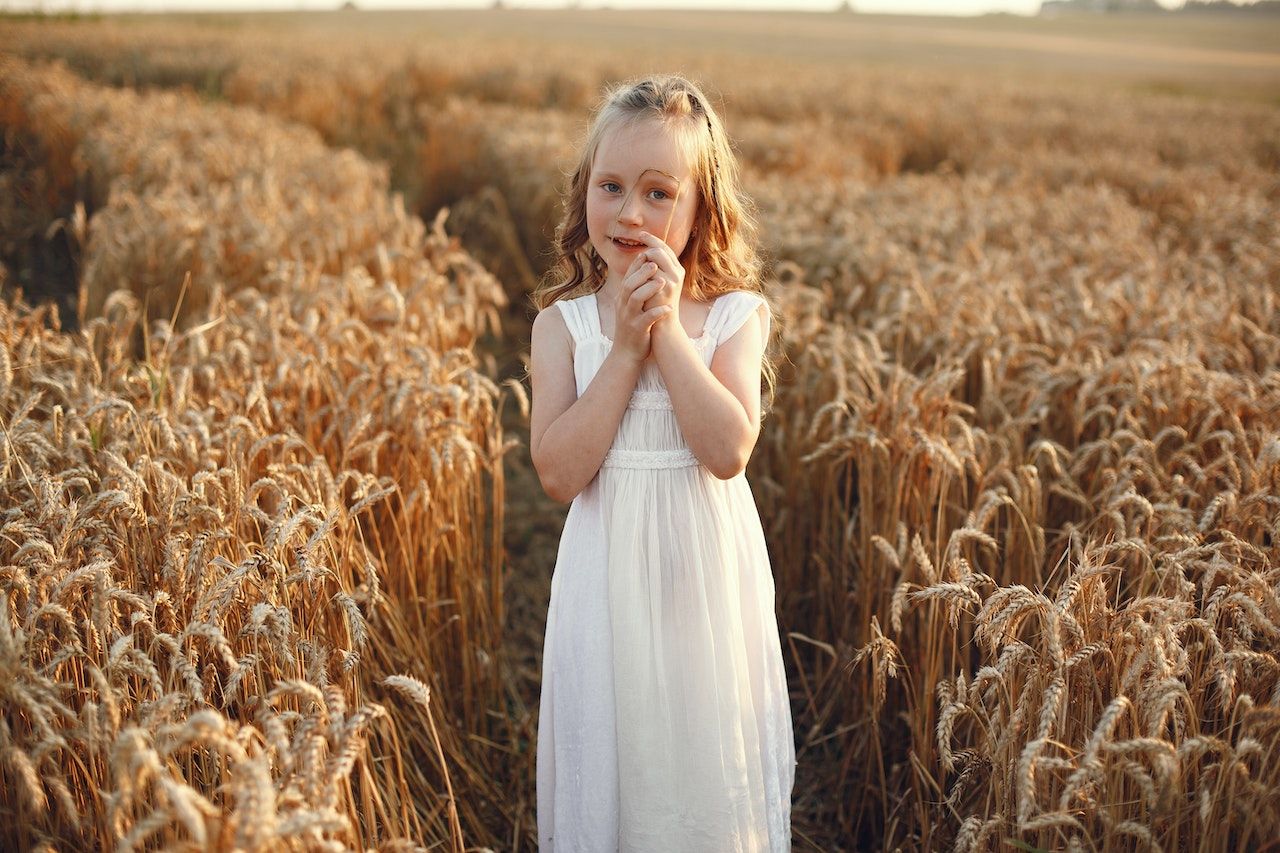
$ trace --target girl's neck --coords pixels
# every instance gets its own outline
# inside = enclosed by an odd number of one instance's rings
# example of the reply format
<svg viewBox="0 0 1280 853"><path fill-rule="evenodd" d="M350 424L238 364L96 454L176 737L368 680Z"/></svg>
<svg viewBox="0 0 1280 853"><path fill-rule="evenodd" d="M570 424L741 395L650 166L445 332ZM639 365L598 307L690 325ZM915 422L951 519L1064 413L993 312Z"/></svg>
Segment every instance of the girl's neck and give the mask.
<svg viewBox="0 0 1280 853"><path fill-rule="evenodd" d="M605 280L599 289L599 295L603 300L607 300L610 305L615 305L621 293L622 287L621 278L616 279L607 275Z"/></svg>

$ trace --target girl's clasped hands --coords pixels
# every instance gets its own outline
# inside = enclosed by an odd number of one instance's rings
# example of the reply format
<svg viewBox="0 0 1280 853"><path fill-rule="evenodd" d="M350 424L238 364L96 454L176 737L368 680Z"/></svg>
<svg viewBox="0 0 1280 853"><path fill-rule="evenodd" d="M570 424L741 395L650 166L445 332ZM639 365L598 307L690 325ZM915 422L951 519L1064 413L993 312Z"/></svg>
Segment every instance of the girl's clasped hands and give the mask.
<svg viewBox="0 0 1280 853"><path fill-rule="evenodd" d="M615 314L613 349L629 355L639 363L648 358L651 352L653 331L659 322L669 316L674 316L678 325L678 309L686 271L671 248L661 239L642 230L637 237L649 246L632 261L622 282L622 297L617 304Z"/></svg>

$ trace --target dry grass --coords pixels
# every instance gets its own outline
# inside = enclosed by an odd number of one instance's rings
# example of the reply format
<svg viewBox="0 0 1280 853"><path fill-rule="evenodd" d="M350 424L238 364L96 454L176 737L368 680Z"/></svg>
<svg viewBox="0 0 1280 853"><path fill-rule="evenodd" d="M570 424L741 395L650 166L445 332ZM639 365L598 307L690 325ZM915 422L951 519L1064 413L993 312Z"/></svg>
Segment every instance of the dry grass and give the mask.
<svg viewBox="0 0 1280 853"><path fill-rule="evenodd" d="M92 289L95 270L114 269L172 315L149 322L139 293L117 289L70 335L45 311L5 305L2 371L4 536L0 538L6 608L3 616L6 724L2 733L9 843L130 846L188 841L219 846L367 846L434 837L455 839L501 761L471 738L502 731L488 711L504 701L499 669L502 640L502 454L496 387L480 373L471 346L505 301L495 282L442 233L403 213L373 179L347 187L346 218L336 216L323 183L291 179L295 192L235 205L236 188L265 185L290 162L256 160L250 152L288 151L302 167L325 151L312 137L249 114L215 113L241 130L216 149L200 145L210 112L190 99L99 91L62 73L5 63L3 101L30 139L58 142L103 193L87 228L85 277ZM155 248L210 259L181 286L142 262ZM308 237L329 241L342 270L301 249ZM168 199L201 217L181 242ZM397 689L419 682L434 685L434 700L400 701ZM347 153L354 181L378 174ZM259 241L237 239L259 221Z"/></svg>
<svg viewBox="0 0 1280 853"><path fill-rule="evenodd" d="M328 145L350 145L388 164L387 178L420 213L453 204L464 238L501 276L517 315L493 348L524 348L523 294L541 268L559 172L600 83L653 68L681 67L719 89L759 209L787 364L750 473L767 527L794 696L800 764L795 827L819 849L1002 850L1010 840L1048 850L1253 849L1280 835L1280 685L1280 303L1280 193L1275 106L1037 80L885 67L783 66L756 57L694 56L675 46L643 52L521 42L458 36L448 50L375 33L368 43L312 33L261 59L261 37L182 24L13 29L27 55L61 56L92 78L133 86L190 87L310 128ZM442 722L420 751L458 770L414 791L422 815L456 804L459 822L425 825L417 838L528 846L533 817L530 697L501 711ZM479 670L461 653L431 658L431 671L464 662L431 696L477 709L503 661ZM502 587L476 560L443 595L479 607ZM296 136L298 186L346 186L322 175L326 152ZM369 411L365 391L297 402L290 424L319 412ZM482 304L502 301L477 290L457 297L463 346L475 340ZM495 725L509 768L485 770L467 744ZM414 509L397 510L360 528L410 542ZM35 780L47 771L28 749L5 752L5 774ZM237 286L264 286L272 299L297 298L281 279L246 271ZM127 218L100 219L110 204L87 219L104 239L134 231ZM369 628L369 646L391 650L417 636ZM97 91L83 103L175 104ZM549 572L548 556L514 552L524 573ZM262 244L304 265L315 262L278 236ZM108 152L102 174L134 174L134 161ZM304 220L280 233L333 233L333 221ZM369 795L401 803L406 789L378 780ZM205 134L222 122L267 120L210 109ZM41 137L93 123L48 120ZM350 180L386 190L354 160ZM398 420L381 418L389 446L405 433ZM346 265L369 264L358 238ZM153 245L171 252L181 238L169 231ZM500 783L519 785L496 814ZM60 117L65 92L40 108ZM402 466L401 486L428 472ZM277 319L261 309L245 329Z"/></svg>
<svg viewBox="0 0 1280 853"><path fill-rule="evenodd" d="M1201 277L1190 270L1224 264L1209 253L1152 252L1145 270L1109 273L1127 248L1135 254L1151 241L1115 194L1071 189L1031 210L1014 245L974 252L964 229L944 230L931 264L891 248L907 222L958 222L969 209L990 232L1013 226L1020 209L998 212L993 198L941 189L920 180L885 204L858 205L848 232L887 266L858 272L859 283L808 294L792 281L789 344L796 373L779 398L779 412L811 412L807 419L781 417L766 437L766 504L780 590L817 579L815 594L794 595L788 617L807 634L834 643L835 659L805 655L810 712L824 730L853 730L845 755L872 756L885 775L870 784L882 801L848 817L892 828L894 813L914 809L905 835L921 848L998 849L1006 836L1047 849L1127 849L1146 832L1160 849L1245 849L1273 836L1280 825L1280 779L1268 762L1243 756L1275 749L1280 732L1280 669L1274 635L1279 533L1280 332L1275 293L1260 282L1277 280L1276 227L1246 200L1229 216L1241 265L1264 257L1264 270ZM836 665L850 650L872 653L892 640L908 672L886 699L882 664L857 669L853 696ZM909 750L898 733L853 728L870 713L891 721L902 711L910 722ZM841 790L864 790L867 781L857 760L846 765ZM1214 745L1189 757L1190 743ZM876 620L893 628L883 640Z"/></svg>

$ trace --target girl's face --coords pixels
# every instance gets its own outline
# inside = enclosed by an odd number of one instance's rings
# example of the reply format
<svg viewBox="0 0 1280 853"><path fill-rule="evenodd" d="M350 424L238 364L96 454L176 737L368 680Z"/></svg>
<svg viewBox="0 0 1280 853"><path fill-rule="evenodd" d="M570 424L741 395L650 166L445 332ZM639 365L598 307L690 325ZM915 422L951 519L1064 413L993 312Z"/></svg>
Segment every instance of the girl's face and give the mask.
<svg viewBox="0 0 1280 853"><path fill-rule="evenodd" d="M664 240L678 258L687 245L698 205L698 193L685 152L671 133L656 119L643 119L637 122L617 125L606 132L597 149L587 189L586 216L590 242L608 267L608 278L619 282L636 256L646 245L638 243L640 231L644 231ZM626 241L636 241L636 245L627 245Z"/></svg>

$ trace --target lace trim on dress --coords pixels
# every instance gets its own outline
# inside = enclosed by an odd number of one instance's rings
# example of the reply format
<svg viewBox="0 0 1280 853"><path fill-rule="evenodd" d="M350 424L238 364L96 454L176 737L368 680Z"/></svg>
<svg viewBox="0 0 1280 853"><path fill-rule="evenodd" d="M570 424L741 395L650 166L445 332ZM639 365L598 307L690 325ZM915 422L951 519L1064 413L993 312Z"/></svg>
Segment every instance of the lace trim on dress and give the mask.
<svg viewBox="0 0 1280 853"><path fill-rule="evenodd" d="M633 392L628 407L629 409L650 410L673 410L673 405L668 392L663 390L638 390Z"/></svg>
<svg viewBox="0 0 1280 853"><path fill-rule="evenodd" d="M673 450L629 450L616 448L609 450L600 467L605 468L644 469L669 469L699 466L698 460L691 450L685 448Z"/></svg>

